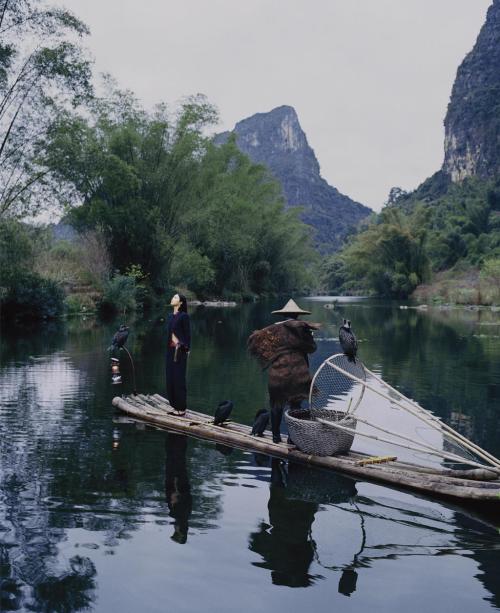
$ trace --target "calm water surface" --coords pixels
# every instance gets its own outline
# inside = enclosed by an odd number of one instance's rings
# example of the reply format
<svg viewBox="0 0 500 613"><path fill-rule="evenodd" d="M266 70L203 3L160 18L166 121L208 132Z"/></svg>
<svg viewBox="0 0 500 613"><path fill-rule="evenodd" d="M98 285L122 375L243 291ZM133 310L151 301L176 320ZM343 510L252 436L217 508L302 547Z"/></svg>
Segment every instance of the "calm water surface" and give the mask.
<svg viewBox="0 0 500 613"><path fill-rule="evenodd" d="M486 611L500 608L500 518L480 518L469 510L384 487L283 463L162 432L127 421L116 414L110 403L118 388L111 386L106 349L117 323L107 325L80 319L30 330L2 329L0 357L0 611L65 612L87 610L99 612L294 611ZM357 300L340 303L335 310L324 309L321 301L304 302L314 313L309 319L324 323L311 364L314 370L325 357L338 351L337 330L342 317L350 318L360 341L360 355L368 367L497 455L500 455L500 313L470 311L404 310L387 303ZM245 341L251 331L272 321L272 303L225 309L198 309L192 313L193 345L189 367L189 403L192 408L212 411L219 401L230 397L235 403L234 419L250 424L256 409L266 405L266 377L246 353ZM133 322L129 345L136 362L138 390L164 393L163 322L154 319ZM124 394L132 390L131 370L123 357Z"/></svg>

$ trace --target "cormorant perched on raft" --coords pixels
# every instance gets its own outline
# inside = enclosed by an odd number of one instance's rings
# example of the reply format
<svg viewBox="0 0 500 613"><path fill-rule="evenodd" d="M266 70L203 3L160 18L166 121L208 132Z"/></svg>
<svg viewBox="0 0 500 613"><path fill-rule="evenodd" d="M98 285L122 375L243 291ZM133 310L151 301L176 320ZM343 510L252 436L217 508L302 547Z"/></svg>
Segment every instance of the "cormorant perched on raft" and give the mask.
<svg viewBox="0 0 500 613"><path fill-rule="evenodd" d="M342 349L344 353L348 358L349 362L355 362L358 348L358 343L356 338L352 330L351 325L351 321L344 319L342 325L339 330L339 339Z"/></svg>
<svg viewBox="0 0 500 613"><path fill-rule="evenodd" d="M129 334L129 327L123 324L121 324L118 330L114 335L111 343L110 350L115 351L115 350L123 348L128 338Z"/></svg>
<svg viewBox="0 0 500 613"><path fill-rule="evenodd" d="M215 411L214 418L214 425L220 425L228 419L233 409L233 401L227 400L220 403Z"/></svg>
<svg viewBox="0 0 500 613"><path fill-rule="evenodd" d="M257 411L251 433L253 436L257 436L262 437L264 432L268 425L270 417L270 412L266 409L262 409Z"/></svg>

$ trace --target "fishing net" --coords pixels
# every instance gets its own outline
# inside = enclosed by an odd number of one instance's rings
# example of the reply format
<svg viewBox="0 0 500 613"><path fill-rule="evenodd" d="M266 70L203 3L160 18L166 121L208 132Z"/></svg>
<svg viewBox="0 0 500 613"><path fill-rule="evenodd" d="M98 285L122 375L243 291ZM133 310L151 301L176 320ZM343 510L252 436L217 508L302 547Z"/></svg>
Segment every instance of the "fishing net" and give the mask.
<svg viewBox="0 0 500 613"><path fill-rule="evenodd" d="M326 358L312 379L309 396L311 413L324 423L320 416L324 410L336 411L340 418L336 422L329 420L327 425L355 435L355 450L374 455L384 455L397 453L399 459L413 462L416 457L421 464L443 463L451 468L463 465L467 467L500 469L500 461L415 402L388 384L376 374L368 370L359 359L354 360L341 353Z"/></svg>
<svg viewBox="0 0 500 613"><path fill-rule="evenodd" d="M365 386L355 380L366 381L365 369L360 360L353 361L343 354L337 354L324 361L314 376L311 384L309 401L311 410L319 410L328 409L342 412L346 414L353 413L362 401L365 391Z"/></svg>

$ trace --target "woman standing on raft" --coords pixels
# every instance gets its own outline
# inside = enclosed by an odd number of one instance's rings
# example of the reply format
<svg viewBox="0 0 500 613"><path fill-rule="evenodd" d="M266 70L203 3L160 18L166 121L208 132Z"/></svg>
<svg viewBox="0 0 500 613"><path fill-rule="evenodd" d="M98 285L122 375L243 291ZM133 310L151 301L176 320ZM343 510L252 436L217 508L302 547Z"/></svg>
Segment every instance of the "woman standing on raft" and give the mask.
<svg viewBox="0 0 500 613"><path fill-rule="evenodd" d="M190 320L187 311L187 300L185 296L181 294L175 294L172 298L170 303L174 310L173 314L169 315L167 325L167 330L168 336L167 343L166 366L166 377L167 397L176 414L179 415L184 415L187 407L186 398L187 394L186 381L186 373L187 359L190 348L191 337L190 332Z"/></svg>

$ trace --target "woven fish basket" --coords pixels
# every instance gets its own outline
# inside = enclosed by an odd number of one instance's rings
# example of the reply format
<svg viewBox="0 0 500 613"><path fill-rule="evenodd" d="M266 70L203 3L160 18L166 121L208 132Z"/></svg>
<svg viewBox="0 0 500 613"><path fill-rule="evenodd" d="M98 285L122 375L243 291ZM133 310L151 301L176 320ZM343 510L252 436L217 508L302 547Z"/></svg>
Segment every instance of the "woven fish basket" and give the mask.
<svg viewBox="0 0 500 613"><path fill-rule="evenodd" d="M303 409L293 410L289 409L285 413L285 419L291 440L304 453L320 456L329 456L346 453L350 450L354 439L354 434L324 424L315 420L319 418L328 421L337 422L342 420L342 425L349 428L356 429L356 419L352 417L345 417L345 413L328 409L315 409L310 411Z"/></svg>

